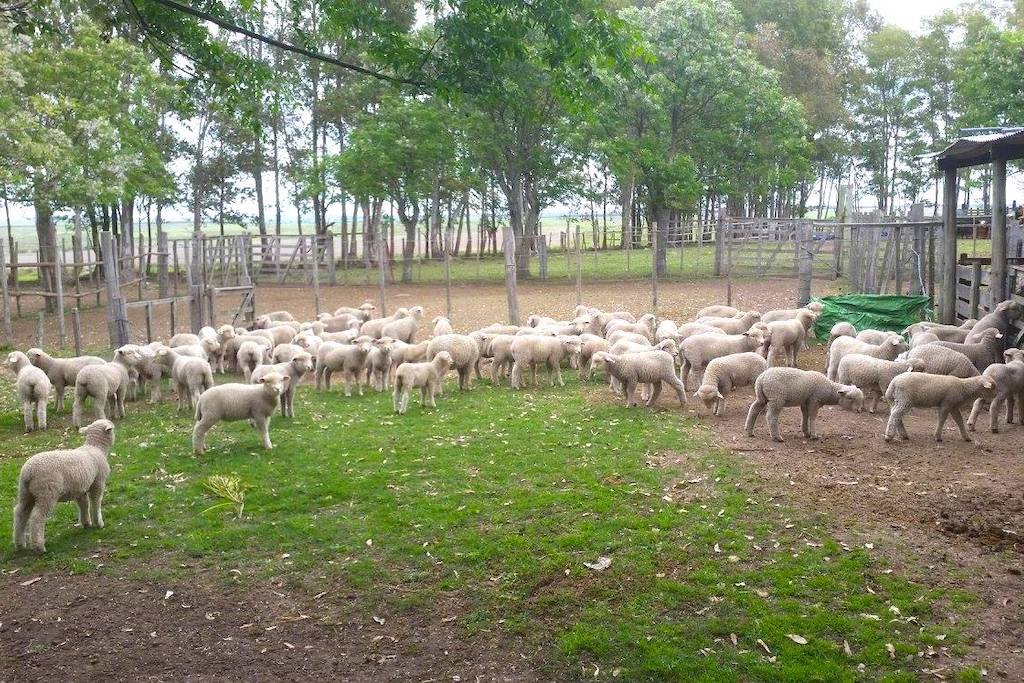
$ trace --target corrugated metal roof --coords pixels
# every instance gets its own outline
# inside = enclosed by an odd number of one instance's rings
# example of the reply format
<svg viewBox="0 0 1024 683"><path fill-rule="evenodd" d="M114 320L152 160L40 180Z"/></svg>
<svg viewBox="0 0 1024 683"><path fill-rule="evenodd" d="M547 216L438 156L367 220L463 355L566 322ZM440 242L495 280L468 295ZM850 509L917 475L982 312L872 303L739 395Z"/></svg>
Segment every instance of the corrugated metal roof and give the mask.
<svg viewBox="0 0 1024 683"><path fill-rule="evenodd" d="M1007 158L1020 158L1024 153L1024 127L1003 128L996 132L965 136L957 140L936 155L936 160L940 168L964 166L986 163L992 160L994 149L1002 150L1022 148Z"/></svg>

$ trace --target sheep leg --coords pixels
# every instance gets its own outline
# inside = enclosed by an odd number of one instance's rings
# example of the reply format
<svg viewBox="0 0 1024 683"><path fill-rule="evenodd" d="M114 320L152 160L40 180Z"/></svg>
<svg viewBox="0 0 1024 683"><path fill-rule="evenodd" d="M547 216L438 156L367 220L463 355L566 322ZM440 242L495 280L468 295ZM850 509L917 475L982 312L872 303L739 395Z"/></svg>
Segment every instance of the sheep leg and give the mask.
<svg viewBox="0 0 1024 683"><path fill-rule="evenodd" d="M1010 399L1008 397L997 394L990 404L990 431L993 433L999 433L999 415L1004 401L1008 402ZM972 409L972 416L974 413Z"/></svg>
<svg viewBox="0 0 1024 683"><path fill-rule="evenodd" d="M680 402L680 405L685 407L687 398L685 388L682 382L678 380L673 372L672 374L665 378L665 381L669 382L672 387L675 391Z"/></svg>
<svg viewBox="0 0 1024 683"><path fill-rule="evenodd" d="M744 428L745 432L748 437L752 437L755 424L758 418L765 410L768 402L758 397L751 405L749 409Z"/></svg>
<svg viewBox="0 0 1024 683"><path fill-rule="evenodd" d="M521 388L522 376L522 368L519 361L514 361L512 365L510 384L512 389L517 389Z"/></svg>
<svg viewBox="0 0 1024 683"><path fill-rule="evenodd" d="M151 390L150 403L153 404L157 403L162 399L161 394L160 377L153 378L153 385Z"/></svg>
<svg viewBox="0 0 1024 683"><path fill-rule="evenodd" d="M662 389L662 381L657 379L652 385L652 390L646 404L647 407L652 407L656 404L657 400L661 393Z"/></svg>
<svg viewBox="0 0 1024 683"><path fill-rule="evenodd" d="M626 407L630 407L635 404L635 396L634 396L637 385L636 381L632 379L627 379L624 384L624 390L626 401Z"/></svg>
<svg viewBox="0 0 1024 683"><path fill-rule="evenodd" d="M882 395L879 391L873 394L873 398L871 406L868 413L875 414L876 410L877 410L877 406Z"/></svg>
<svg viewBox="0 0 1024 683"><path fill-rule="evenodd" d="M809 428L809 406L805 404L801 406L801 430L805 437L811 438L811 434Z"/></svg>
<svg viewBox="0 0 1024 683"><path fill-rule="evenodd" d="M90 488L87 495L89 500L92 526L98 528L104 528L104 523L102 513L102 501L104 494L105 482L96 481Z"/></svg>
<svg viewBox="0 0 1024 683"><path fill-rule="evenodd" d="M13 512L13 540L16 549L22 549L28 546L27 527L35 503L30 494L26 493L18 497L19 498Z"/></svg>
<svg viewBox="0 0 1024 683"><path fill-rule="evenodd" d="M895 402L890 411L890 415L884 435L885 440L889 442L897 435L902 439L909 440L909 436L906 431L903 422L903 418L906 413L910 409L910 405L905 405L899 402Z"/></svg>
<svg viewBox="0 0 1024 683"><path fill-rule="evenodd" d="M202 454L205 450L205 435L213 425L214 421L208 421L205 417L200 419L195 425L193 431L193 449L195 453Z"/></svg>
<svg viewBox="0 0 1024 683"><path fill-rule="evenodd" d="M781 442L785 440L780 436L779 424L779 418L782 410L782 406L777 406L773 404L768 404L766 417L771 437L774 441Z"/></svg>
<svg viewBox="0 0 1024 683"><path fill-rule="evenodd" d="M530 361L530 368L532 376L532 382L531 386L535 388L538 387L538 364L534 361Z"/></svg>
<svg viewBox="0 0 1024 683"><path fill-rule="evenodd" d="M343 370L342 373L342 379L344 387L344 393L346 397L351 397L351 372Z"/></svg>
<svg viewBox="0 0 1024 683"><path fill-rule="evenodd" d="M816 440L820 438L816 430L816 419L820 406L816 405L808 406L806 422L807 422L808 434L809 439Z"/></svg>
<svg viewBox="0 0 1024 683"><path fill-rule="evenodd" d="M119 416L122 420L126 415L125 403L126 397L127 392L125 387L121 387L118 392L116 396L117 405Z"/></svg>
<svg viewBox="0 0 1024 683"><path fill-rule="evenodd" d="M549 366L553 364L553 377L557 379L557 382L560 387L564 387L565 385L560 369L560 362L556 360L554 361L549 360ZM554 381L552 381L552 386L554 386Z"/></svg>
<svg viewBox="0 0 1024 683"><path fill-rule="evenodd" d="M682 382L686 387L691 366L690 362L689 362L685 357L680 368L679 377Z"/></svg>
<svg viewBox="0 0 1024 683"><path fill-rule="evenodd" d="M36 412L37 428L44 431L47 427L47 403L45 398L36 401Z"/></svg>
<svg viewBox="0 0 1024 683"><path fill-rule="evenodd" d="M34 411L32 403L25 399L22 403L22 407L25 429L26 434L34 430L34 424L33 415Z"/></svg>
<svg viewBox="0 0 1024 683"><path fill-rule="evenodd" d="M89 528L91 525L91 521L89 507L89 498L88 493L84 493L76 499L79 511L78 519L79 525L83 528Z"/></svg>
<svg viewBox="0 0 1024 683"><path fill-rule="evenodd" d="M325 368L324 375L324 390L330 390L331 377L333 373L330 368Z"/></svg>
<svg viewBox="0 0 1024 683"><path fill-rule="evenodd" d="M459 379L459 386L461 392L469 389L472 373L471 375L472 369L468 366L457 368Z"/></svg>
<svg viewBox="0 0 1024 683"><path fill-rule="evenodd" d="M983 407L984 400L981 398L977 398L974 402L966 423L969 430L975 432L977 419ZM995 424L995 418L991 421ZM990 405L990 413L992 407Z"/></svg>
<svg viewBox="0 0 1024 683"><path fill-rule="evenodd" d="M29 521L29 534L32 548L38 552L45 552L45 525L51 513L56 501L52 499L36 499L35 503L32 509Z"/></svg>
<svg viewBox="0 0 1024 683"><path fill-rule="evenodd" d="M268 450L273 449L273 445L270 439L269 430L269 416L258 415L253 418L257 430L261 436L263 447Z"/></svg>
<svg viewBox="0 0 1024 683"><path fill-rule="evenodd" d="M80 396L78 391L76 388L74 401L72 407L72 423L74 428L80 428L82 419L81 415L83 408L82 404L84 399Z"/></svg>
<svg viewBox="0 0 1024 683"><path fill-rule="evenodd" d="M716 416L720 416L724 413L725 401L724 397L722 398L716 398L715 405L713 413Z"/></svg>
<svg viewBox="0 0 1024 683"><path fill-rule="evenodd" d="M57 380L52 382L55 395L55 405L57 413L62 413L64 408L64 394L65 386L63 380Z"/></svg>
<svg viewBox="0 0 1024 683"><path fill-rule="evenodd" d="M950 414L960 431L961 437L965 442L969 442L970 440L959 406L955 406L950 409Z"/></svg>
<svg viewBox="0 0 1024 683"><path fill-rule="evenodd" d="M938 443L942 441L942 431L946 420L949 415L950 410L944 406L940 406L938 410L938 422L935 433L935 439Z"/></svg>
<svg viewBox="0 0 1024 683"><path fill-rule="evenodd" d="M500 386L500 376L499 371L501 364L495 361L491 365L491 374L492 386Z"/></svg>

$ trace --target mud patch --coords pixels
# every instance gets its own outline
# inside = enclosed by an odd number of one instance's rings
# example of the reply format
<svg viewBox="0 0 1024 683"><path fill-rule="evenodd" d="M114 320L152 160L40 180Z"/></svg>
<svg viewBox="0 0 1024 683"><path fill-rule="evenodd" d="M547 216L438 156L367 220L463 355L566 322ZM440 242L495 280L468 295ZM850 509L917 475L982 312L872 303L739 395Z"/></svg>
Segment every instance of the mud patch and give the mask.
<svg viewBox="0 0 1024 683"><path fill-rule="evenodd" d="M938 527L949 534L963 536L972 542L999 550L1010 550L1021 554L1024 550L1024 495L985 488L961 493L938 510Z"/></svg>

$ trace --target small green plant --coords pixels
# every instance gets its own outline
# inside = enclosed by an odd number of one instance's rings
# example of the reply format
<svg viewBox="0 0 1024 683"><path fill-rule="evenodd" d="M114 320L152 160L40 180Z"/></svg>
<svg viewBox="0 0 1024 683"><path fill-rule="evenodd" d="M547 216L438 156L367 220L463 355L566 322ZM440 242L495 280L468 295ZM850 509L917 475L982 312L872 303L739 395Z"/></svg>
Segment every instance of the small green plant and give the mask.
<svg viewBox="0 0 1024 683"><path fill-rule="evenodd" d="M241 518L244 510L246 490L252 488L249 484L244 484L238 476L217 474L208 476L202 486L224 501L203 510L203 514L222 507L233 506L237 520Z"/></svg>

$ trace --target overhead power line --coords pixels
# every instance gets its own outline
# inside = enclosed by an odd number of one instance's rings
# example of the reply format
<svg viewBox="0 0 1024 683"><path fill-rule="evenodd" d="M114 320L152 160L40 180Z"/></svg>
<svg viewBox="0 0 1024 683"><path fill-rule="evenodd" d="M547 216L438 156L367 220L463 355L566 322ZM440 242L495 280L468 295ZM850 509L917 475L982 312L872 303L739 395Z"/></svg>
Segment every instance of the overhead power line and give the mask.
<svg viewBox="0 0 1024 683"><path fill-rule="evenodd" d="M216 16L212 14L172 0L152 0L167 7L215 24L226 30L246 36L280 49L302 55L306 57L385 81L420 87L427 86L424 82L392 75L370 69L363 66L345 61L329 55L284 42L238 25Z"/></svg>

